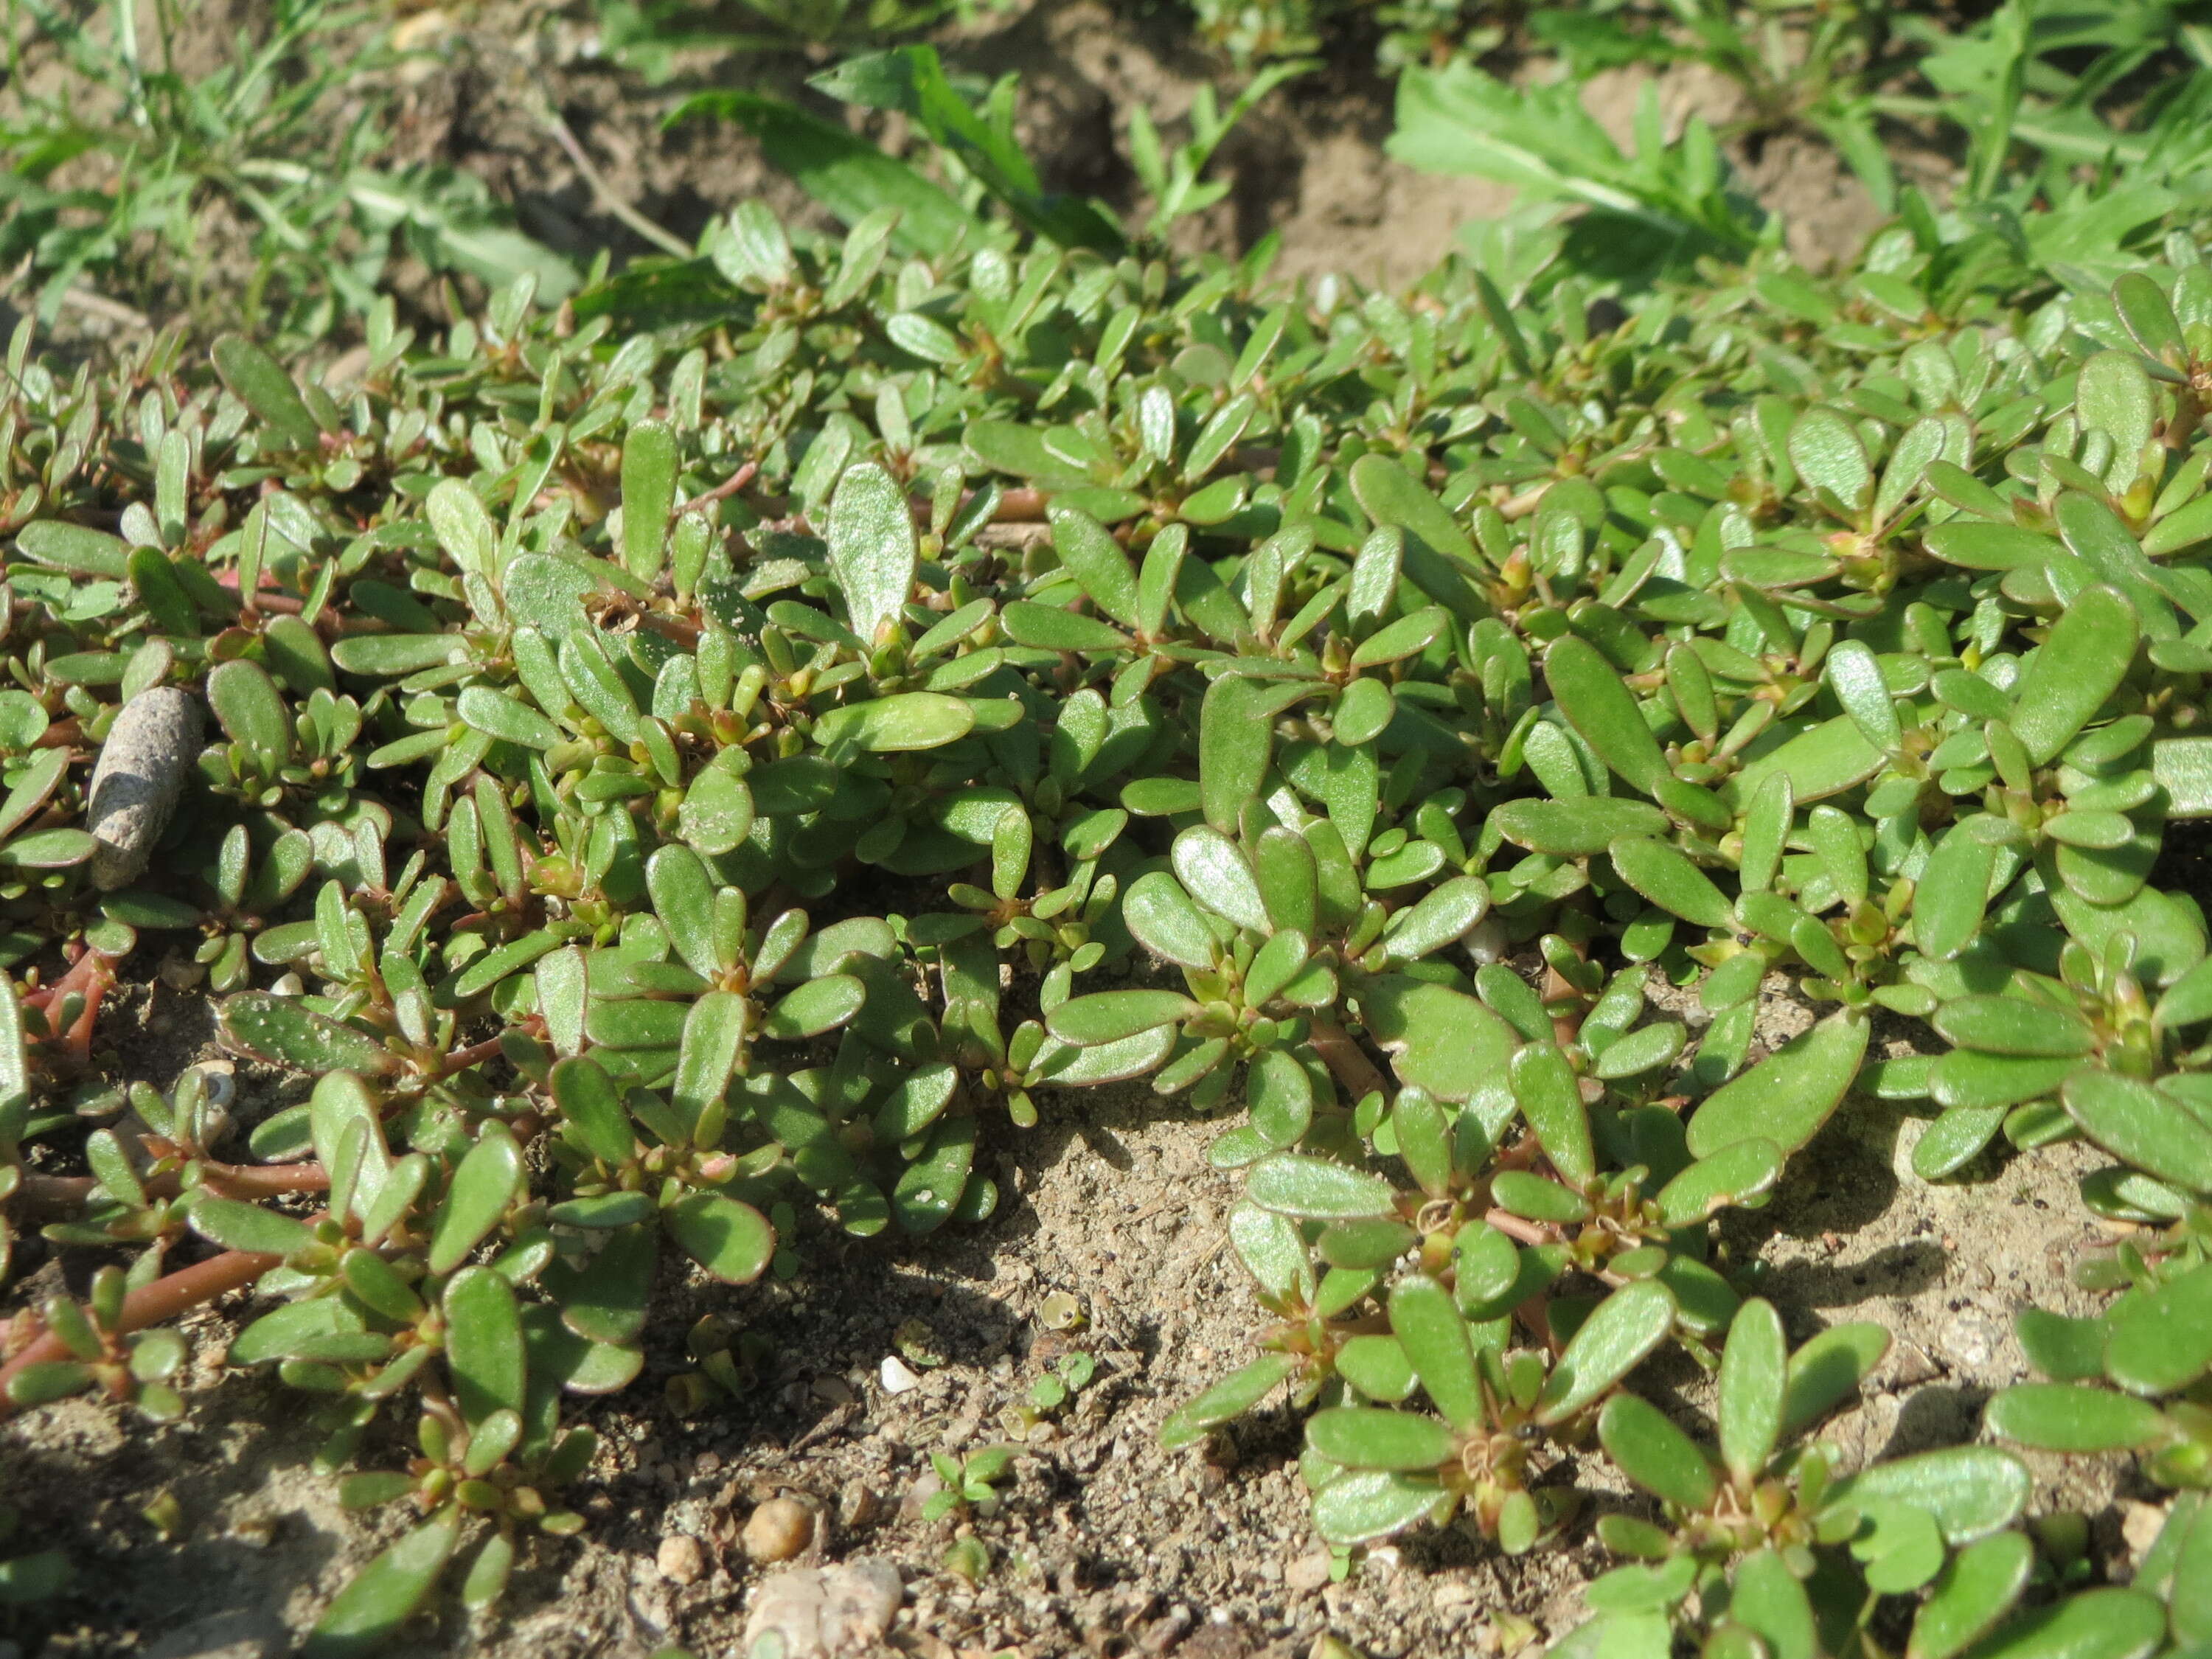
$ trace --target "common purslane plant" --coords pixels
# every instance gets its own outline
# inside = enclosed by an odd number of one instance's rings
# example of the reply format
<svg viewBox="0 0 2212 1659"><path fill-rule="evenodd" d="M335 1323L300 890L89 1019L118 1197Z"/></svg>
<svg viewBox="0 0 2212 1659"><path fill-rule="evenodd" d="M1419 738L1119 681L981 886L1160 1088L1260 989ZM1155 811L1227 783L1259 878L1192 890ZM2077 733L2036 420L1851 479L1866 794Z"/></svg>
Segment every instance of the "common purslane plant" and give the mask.
<svg viewBox="0 0 2212 1659"><path fill-rule="evenodd" d="M204 370L165 335L106 378L9 346L0 437L6 584L0 1192L11 1227L130 1260L15 1319L0 1371L8 1410L89 1389L158 1419L190 1409L174 1316L233 1289L257 1297L227 1355L313 1395L343 1502L412 1505L413 1525L329 1605L308 1650L362 1651L454 1578L467 1607L496 1604L520 1553L573 1533L595 1439L565 1406L639 1376L665 1261L732 1285L805 1270L808 1227L916 1237L998 1210L988 1139L1137 1081L1222 1117L1208 1157L1246 1182L1229 1231L1265 1310L1255 1358L1169 1419L1170 1442L1198 1441L1284 1390L1302 1411L1316 1528L1346 1552L1423 1525L1456 1525L1519 1552L1581 1523L1575 1460L1600 1449L1644 1495L1596 1522L1628 1565L1595 1582L1577 1653L2045 1655L2130 1659L2201 1641L2203 1527L2185 1498L2134 1588L2086 1587L2028 1511L2027 1466L1987 1443L1855 1468L1808 1433L1880 1360L1880 1331L1842 1324L1797 1342L1712 1245L1716 1216L1761 1205L1852 1090L1927 1106L1922 1176L2075 1137L2116 1159L2083 1197L2129 1237L2087 1281L2122 1291L2101 1322L2030 1316L2022 1335L2051 1381L1999 1395L1994 1431L2059 1449L2136 1449L2169 1486L2203 1487L2212 1145L2203 1086L2212 968L2198 900L2154 878L2170 823L2210 816L2212 268L2186 222L2121 275L2037 265L2000 227L1913 205L1843 276L1816 280L1767 251L1632 301L1555 269L1516 298L1458 263L1402 296L1271 284L1267 263L1148 259L1088 206L1044 197L925 54L890 55L845 77L854 94L927 113L967 161L971 189L916 198L913 174L811 174L851 228L840 243L737 210L690 260L638 265L544 313L526 280L433 340L374 310L358 380L325 386L233 337ZM196 1071L166 1094L105 1080L98 1014L133 953L218 994L225 1042L302 1079L291 1104L234 1128L228 1090ZM126 711L182 689L210 726L169 767L187 806L125 839L89 774ZM1662 1351L1716 1371L1715 1450L1635 1389ZM671 1398L694 1411L746 1391L732 1330L697 1326ZM991 1450L948 1462L946 1505L1000 1504ZM1925 1020L1929 1055L1869 1060L1878 1019ZM1784 1042L1756 1014L1781 986L1810 1016ZM411 1431L413 1456L374 1452L380 1416ZM10 1563L10 1595L55 1569Z"/></svg>

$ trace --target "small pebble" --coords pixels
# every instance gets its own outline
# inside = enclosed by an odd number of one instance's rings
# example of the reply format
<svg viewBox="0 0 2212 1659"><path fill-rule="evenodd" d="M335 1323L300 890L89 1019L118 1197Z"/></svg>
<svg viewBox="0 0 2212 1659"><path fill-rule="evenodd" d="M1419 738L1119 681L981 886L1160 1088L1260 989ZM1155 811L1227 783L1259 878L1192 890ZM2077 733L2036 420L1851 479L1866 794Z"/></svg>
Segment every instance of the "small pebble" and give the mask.
<svg viewBox="0 0 2212 1659"><path fill-rule="evenodd" d="M2156 1541L2166 1522L2166 1513L2159 1505L2131 1501L2123 1507L2122 1535L2138 1563Z"/></svg>
<svg viewBox="0 0 2212 1659"><path fill-rule="evenodd" d="M692 1585L706 1575L707 1564L704 1552L699 1540L689 1534L673 1534L663 1539L659 1547L656 1558L657 1570L662 1577L680 1585Z"/></svg>
<svg viewBox="0 0 2212 1659"><path fill-rule="evenodd" d="M203 723L198 699L178 687L155 687L134 696L118 714L104 744L88 785L85 823L96 844L89 864L94 884L103 891L128 886L147 867L202 745Z"/></svg>
<svg viewBox="0 0 2212 1659"><path fill-rule="evenodd" d="M1332 1571L1332 1558L1327 1550L1318 1550L1292 1559L1285 1565L1283 1580L1289 1589L1302 1592L1316 1590L1329 1583Z"/></svg>
<svg viewBox="0 0 2212 1659"><path fill-rule="evenodd" d="M742 1534L742 1544L750 1559L764 1564L784 1562L796 1557L806 1548L813 1537L814 1516L808 1506L792 1498L778 1498L760 1504L747 1520Z"/></svg>
<svg viewBox="0 0 2212 1659"><path fill-rule="evenodd" d="M847 1482L841 1492L838 1510L839 1523L847 1532L856 1531L871 1524L878 1518L881 1510L881 1500L877 1492L862 1479L855 1477Z"/></svg>
<svg viewBox="0 0 2212 1659"><path fill-rule="evenodd" d="M908 1392L920 1385L921 1379L918 1374L896 1356L887 1356L881 1364L879 1373L881 1384L886 1393L895 1395Z"/></svg>

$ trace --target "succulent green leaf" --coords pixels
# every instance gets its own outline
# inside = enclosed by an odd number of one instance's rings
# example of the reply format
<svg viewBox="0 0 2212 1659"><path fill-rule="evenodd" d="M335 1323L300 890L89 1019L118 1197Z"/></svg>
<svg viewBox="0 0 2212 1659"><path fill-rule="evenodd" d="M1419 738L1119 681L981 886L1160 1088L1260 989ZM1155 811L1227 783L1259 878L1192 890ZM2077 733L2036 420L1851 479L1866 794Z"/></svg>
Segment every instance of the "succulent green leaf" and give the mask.
<svg viewBox="0 0 2212 1659"><path fill-rule="evenodd" d="M2149 1085L2094 1066L2082 1066L2067 1076L2060 1097L2068 1115L2087 1138L2106 1151L2157 1178L2195 1193L2212 1193L2212 1127Z"/></svg>
<svg viewBox="0 0 2212 1659"><path fill-rule="evenodd" d="M1534 1419L1547 1425L1560 1423L1600 1399L1648 1356L1673 1328L1677 1310L1675 1298L1665 1286L1653 1280L1635 1281L1613 1291L1587 1318L1560 1353L1535 1405Z"/></svg>
<svg viewBox="0 0 2212 1659"><path fill-rule="evenodd" d="M1328 1219L1390 1215L1395 1210L1395 1194L1388 1181L1331 1161L1308 1156L1280 1152L1254 1165L1247 1176L1247 1196L1253 1204L1280 1214L1303 1218Z"/></svg>
<svg viewBox="0 0 2212 1659"><path fill-rule="evenodd" d="M1516 1102L1553 1165L1568 1183L1579 1188L1595 1177L1596 1164L1587 1111L1577 1080L1564 1054L1549 1042L1528 1042L1512 1054L1509 1076Z"/></svg>
<svg viewBox="0 0 2212 1659"><path fill-rule="evenodd" d="M1719 1372L1717 1422L1723 1463L1738 1488L1747 1490L1764 1470L1780 1439L1784 1413L1789 1360L1787 1343L1779 1315L1769 1302L1757 1297L1743 1303L1731 1322Z"/></svg>
<svg viewBox="0 0 2212 1659"><path fill-rule="evenodd" d="M1829 1328L1807 1341L1789 1356L1780 1432L1785 1436L1796 1434L1818 1420L1860 1385L1887 1352L1891 1340L1885 1328L1869 1322L1852 1322Z"/></svg>
<svg viewBox="0 0 2212 1659"><path fill-rule="evenodd" d="M845 471L831 498L829 509L828 555L853 630L866 646L875 646L884 628L898 621L913 586L919 556L915 528L903 492L879 465L865 461ZM867 744L871 747L929 747L926 744Z"/></svg>
<svg viewBox="0 0 2212 1659"><path fill-rule="evenodd" d="M343 1587L323 1614L300 1650L303 1659L362 1659L392 1639L427 1600L457 1546L461 1523L459 1506L449 1505L388 1547Z"/></svg>
<svg viewBox="0 0 2212 1659"><path fill-rule="evenodd" d="M2017 1457L1992 1446L1970 1445L1942 1449L1875 1465L1838 1484L1832 1491L1830 1510L1840 1510L1874 1501L1897 1502L1923 1510L1936 1520L1946 1540L1955 1547L1969 1543L2008 1527L2025 1509L2032 1485L2028 1471Z"/></svg>
<svg viewBox="0 0 2212 1659"><path fill-rule="evenodd" d="M2036 1554L2031 1540L2022 1533L2003 1532L1979 1540L1958 1552L1936 1577L1929 1596L1916 1615L1906 1648L1906 1659L1953 1659L1996 1626L2015 1607L2027 1584Z"/></svg>
<svg viewBox="0 0 2212 1659"><path fill-rule="evenodd" d="M2063 611L2041 647L2032 655L2015 690L2016 710L2011 724L2033 764L2045 765L2074 738L2118 687L2134 659L2140 632L2134 607L2113 588L2100 586L2083 589Z"/></svg>
<svg viewBox="0 0 2212 1659"><path fill-rule="evenodd" d="M713 1277L730 1284L749 1284L763 1272L775 1252L775 1228L753 1206L721 1194L694 1191L678 1199L662 1212L666 1230L678 1244Z"/></svg>
<svg viewBox="0 0 2212 1659"><path fill-rule="evenodd" d="M2173 1433L2163 1413L2149 1401L2087 1386L2053 1382L2018 1384L2000 1392L1989 1401L1985 1421L1991 1431L2004 1437L2045 1449L2077 1454L2139 1449L2157 1445Z"/></svg>
<svg viewBox="0 0 2212 1659"><path fill-rule="evenodd" d="M1702 1511L1711 1504L1719 1488L1715 1472L1705 1454L1668 1418L1640 1396L1620 1392L1608 1400L1598 1419L1598 1434L1607 1453L1628 1477L1667 1502L1691 1511Z"/></svg>
<svg viewBox="0 0 2212 1659"><path fill-rule="evenodd" d="M1742 1076L1722 1086L1698 1109L1688 1127L1688 1146L1693 1156L1704 1158L1737 1141L1755 1138L1771 1140L1787 1154L1809 1141L1840 1102L1856 1076L1868 1042L1869 1024L1863 1016L1847 1009L1826 1017Z"/></svg>
<svg viewBox="0 0 2212 1659"><path fill-rule="evenodd" d="M1171 1450L1203 1438L1208 1431L1248 1413L1299 1369L1303 1362L1295 1355L1268 1352L1212 1386L1165 1419L1158 1433L1162 1447Z"/></svg>
<svg viewBox="0 0 2212 1659"><path fill-rule="evenodd" d="M1457 1455L1457 1436L1443 1423L1409 1413L1366 1407L1344 1407L1322 1410L1306 1421L1307 1443L1319 1455L1351 1468L1415 1472L1432 1470L1452 1461Z"/></svg>
<svg viewBox="0 0 2212 1659"><path fill-rule="evenodd" d="M454 1169L450 1185L434 1221L427 1260L432 1273L451 1273L499 1222L520 1194L525 1176L524 1158L520 1144L502 1125L490 1123Z"/></svg>
<svg viewBox="0 0 2212 1659"><path fill-rule="evenodd" d="M1546 653L1543 670L1552 693L1566 719L1612 770L1640 793L1650 795L1662 778L1672 775L1668 764L1633 696L1623 683L1620 671L1591 644L1571 633L1556 641Z"/></svg>
<svg viewBox="0 0 2212 1659"><path fill-rule="evenodd" d="M825 746L848 743L864 751L881 753L934 750L956 742L975 729L977 719L975 705L963 698L927 691L900 693L833 709L816 721L816 735Z"/></svg>
<svg viewBox="0 0 2212 1659"><path fill-rule="evenodd" d="M1444 1492L1437 1485L1402 1473L1381 1470L1353 1471L1329 1482L1315 1498L1314 1522L1322 1538L1333 1544L1346 1546L1387 1537L1419 1523L1446 1502Z"/></svg>
<svg viewBox="0 0 2212 1659"><path fill-rule="evenodd" d="M1969 1651L1978 1659L2144 1659L2160 1647L2166 1632L2166 1612L2155 1598L2138 1589L2107 1587L2083 1590L2052 1605L2037 1609L2000 1628Z"/></svg>

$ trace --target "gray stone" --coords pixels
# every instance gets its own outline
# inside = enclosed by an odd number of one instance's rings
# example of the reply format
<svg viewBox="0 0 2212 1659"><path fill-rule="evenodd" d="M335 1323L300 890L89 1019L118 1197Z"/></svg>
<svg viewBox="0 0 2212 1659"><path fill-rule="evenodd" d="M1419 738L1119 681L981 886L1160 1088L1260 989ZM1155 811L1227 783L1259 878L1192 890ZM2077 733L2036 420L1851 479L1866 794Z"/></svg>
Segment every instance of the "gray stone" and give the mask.
<svg viewBox="0 0 2212 1659"><path fill-rule="evenodd" d="M840 1659L872 1653L884 1639L902 1599L903 1589L896 1566L881 1559L862 1559L830 1569L784 1571L765 1579L755 1595L738 1659Z"/></svg>
<svg viewBox="0 0 2212 1659"><path fill-rule="evenodd" d="M201 748L204 726L198 699L175 687L157 687L140 693L121 709L101 750L88 789L87 826L97 842L89 866L94 885L110 891L128 885L146 868Z"/></svg>

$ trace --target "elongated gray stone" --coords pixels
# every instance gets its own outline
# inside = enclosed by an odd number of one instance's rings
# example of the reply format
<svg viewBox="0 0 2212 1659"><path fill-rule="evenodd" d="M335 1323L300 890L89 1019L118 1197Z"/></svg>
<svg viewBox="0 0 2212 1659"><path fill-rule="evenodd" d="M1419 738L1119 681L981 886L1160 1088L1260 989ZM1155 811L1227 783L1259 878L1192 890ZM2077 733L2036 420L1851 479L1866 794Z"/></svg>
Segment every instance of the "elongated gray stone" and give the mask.
<svg viewBox="0 0 2212 1659"><path fill-rule="evenodd" d="M198 698L177 687L155 687L132 698L118 714L95 766L88 794L87 825L97 842L89 866L95 887L108 891L127 885L143 872L168 822L190 771L202 747L204 725Z"/></svg>

